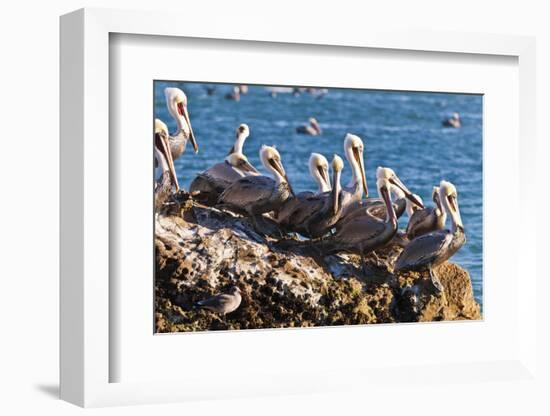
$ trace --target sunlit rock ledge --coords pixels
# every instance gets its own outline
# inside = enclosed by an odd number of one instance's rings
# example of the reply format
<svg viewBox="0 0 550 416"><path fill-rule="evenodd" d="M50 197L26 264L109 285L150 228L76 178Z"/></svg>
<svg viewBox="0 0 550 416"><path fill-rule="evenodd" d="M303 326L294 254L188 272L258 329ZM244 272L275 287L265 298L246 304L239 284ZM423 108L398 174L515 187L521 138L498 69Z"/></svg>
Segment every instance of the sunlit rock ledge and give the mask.
<svg viewBox="0 0 550 416"><path fill-rule="evenodd" d="M447 261L436 269L444 288L443 293L435 293L428 276L411 272L394 276L391 272L392 265L402 249L395 244L367 257L367 275L362 274L358 256L345 254L325 256L311 247L278 248L277 240L260 236L246 219L187 201L186 207L173 212L165 211L157 216L155 228L156 270L155 282L156 300L156 331L162 332L299 327L451 320L480 320L481 316L479 304L475 301L469 273L456 264ZM242 292L242 303L237 310L225 316L220 316L210 311L193 309L195 302L227 290L233 285L239 286Z"/></svg>

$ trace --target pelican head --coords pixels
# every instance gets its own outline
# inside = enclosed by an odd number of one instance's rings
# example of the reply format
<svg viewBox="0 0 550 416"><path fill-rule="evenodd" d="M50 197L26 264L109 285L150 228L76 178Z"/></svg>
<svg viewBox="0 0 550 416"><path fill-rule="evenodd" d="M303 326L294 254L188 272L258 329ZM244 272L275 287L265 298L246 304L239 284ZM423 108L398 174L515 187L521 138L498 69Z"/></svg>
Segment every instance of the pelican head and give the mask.
<svg viewBox="0 0 550 416"><path fill-rule="evenodd" d="M321 154L317 153L311 153L309 160L309 169L310 175L314 178L317 183L319 187L319 192L325 192L330 191L331 187L329 176L328 172L329 166L327 159Z"/></svg>
<svg viewBox="0 0 550 416"><path fill-rule="evenodd" d="M195 138L191 124L187 108L187 98L184 92L178 88L170 87L165 89L165 97L168 110L177 123L179 129L178 134L182 132L188 137L191 142L196 154L198 151L198 145Z"/></svg>
<svg viewBox="0 0 550 416"><path fill-rule="evenodd" d="M289 182L284 168L282 163L280 154L274 146L261 145L260 154L260 159L264 167L273 174L278 183L286 182L289 188L292 195L295 196L294 192Z"/></svg>
<svg viewBox="0 0 550 416"><path fill-rule="evenodd" d="M179 185L173 161L172 153L170 149L168 128L165 123L158 119L155 119L154 126L154 144L155 156L159 165L161 165L163 171L169 171L172 181L175 186L177 191L179 191Z"/></svg>
<svg viewBox="0 0 550 416"><path fill-rule="evenodd" d="M388 178L382 176L377 178L377 188L379 196L382 198L386 206L386 220L391 222L397 225L397 219L395 211L392 203L390 194L392 186L392 184Z"/></svg>
<svg viewBox="0 0 550 416"><path fill-rule="evenodd" d="M235 142L233 146L230 150L228 154L234 153L238 153L243 154L243 148L245 140L249 137L250 133L250 129L249 129L248 125L243 123L239 125L236 130L236 137Z"/></svg>
<svg viewBox="0 0 550 416"><path fill-rule="evenodd" d="M442 180L439 187L439 197L449 216L450 215L453 222L453 230L459 229L464 230L458 205L457 198L457 191L455 186L450 182Z"/></svg>
<svg viewBox="0 0 550 416"><path fill-rule="evenodd" d="M258 172L249 162L247 158L244 154L240 153L230 153L225 159L227 163L228 163L240 172L242 177L248 174L257 174Z"/></svg>
<svg viewBox="0 0 550 416"><path fill-rule="evenodd" d="M352 168L353 176L351 187L361 181L365 195L368 198L368 190L365 173L363 156L364 148L363 142L359 136L348 133L345 137L344 144L344 148L346 156Z"/></svg>
<svg viewBox="0 0 550 416"><path fill-rule="evenodd" d="M332 164L333 174L333 190L332 188L333 196L333 213L337 214L339 210L340 200L340 192L341 188L340 183L340 179L341 173L344 167L343 161L341 157L335 154L333 158Z"/></svg>
<svg viewBox="0 0 550 416"><path fill-rule="evenodd" d="M382 167L378 167L376 173L377 171L377 178L378 180L382 179L387 180L390 185L390 188L395 187L402 191L407 199L420 208L424 208L422 201L414 194L412 194L395 173L391 168Z"/></svg>

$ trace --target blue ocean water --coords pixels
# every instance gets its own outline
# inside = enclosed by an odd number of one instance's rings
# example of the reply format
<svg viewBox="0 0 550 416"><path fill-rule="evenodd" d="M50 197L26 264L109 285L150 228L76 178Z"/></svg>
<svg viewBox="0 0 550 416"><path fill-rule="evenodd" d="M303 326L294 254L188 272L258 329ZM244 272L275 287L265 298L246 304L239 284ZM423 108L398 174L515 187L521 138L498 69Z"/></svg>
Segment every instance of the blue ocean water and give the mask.
<svg viewBox="0 0 550 416"><path fill-rule="evenodd" d="M420 195L427 204L431 206L431 189L443 179L450 180L458 189L460 209L468 241L452 259L471 272L475 298L482 304L482 167L482 95L340 89L328 89L328 93L320 98L309 94L294 95L281 92L274 98L264 86L250 86L248 94L242 96L239 102L225 99L224 95L232 89L231 85L155 81L154 85L155 101L155 116L167 123L171 132L176 131L176 125L165 107L164 87L175 86L184 90L188 98L188 108L193 128L200 150L195 155L189 143L185 153L175 163L181 187L187 188L195 174L222 160L234 142L235 130L240 123L248 123L251 133L243 149L252 164L263 172L258 153L261 144L276 145L292 185L297 192L316 188L308 172L307 163L311 152L323 153L329 161L336 152L344 158L343 139L347 132L359 135L365 143L365 166L370 195L376 196L375 171L378 166L391 167L411 191ZM317 137L300 135L294 131L297 126L307 124L308 118L314 116L319 122L324 133ZM460 112L462 123L461 129L442 128L441 121L454 112ZM349 166L343 171L343 183L347 183L351 175ZM215 93L208 96L205 85L215 86ZM402 217L401 226L406 227L406 220Z"/></svg>

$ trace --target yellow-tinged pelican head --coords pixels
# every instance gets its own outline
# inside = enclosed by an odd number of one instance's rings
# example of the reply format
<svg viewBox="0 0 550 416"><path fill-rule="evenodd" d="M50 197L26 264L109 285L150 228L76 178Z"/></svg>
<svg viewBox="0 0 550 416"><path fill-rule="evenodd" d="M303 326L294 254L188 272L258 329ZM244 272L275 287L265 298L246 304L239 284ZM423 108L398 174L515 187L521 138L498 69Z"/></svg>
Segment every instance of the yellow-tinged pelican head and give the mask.
<svg viewBox="0 0 550 416"><path fill-rule="evenodd" d="M328 172L329 166L327 159L321 154L317 153L311 153L308 164L309 168L310 175L315 179L319 186L319 192L326 192L331 189L331 185Z"/></svg>
<svg viewBox="0 0 550 416"><path fill-rule="evenodd" d="M354 183L361 181L365 195L368 197L368 190L364 165L363 153L364 151L364 146L363 142L359 136L349 133L345 136L344 145L344 150L349 163L352 167Z"/></svg>
<svg viewBox="0 0 550 416"><path fill-rule="evenodd" d="M198 151L198 145L194 135L187 108L188 102L186 94L181 89L173 87L169 87L164 89L167 107L169 111L178 124L178 129L186 134L191 142L196 154Z"/></svg>
<svg viewBox="0 0 550 416"><path fill-rule="evenodd" d="M387 180L390 185L390 191L393 186L398 189L404 193L405 197L420 208L424 208L422 201L414 194L408 190L408 189L402 182L399 178L391 168L383 167L378 167L376 173L377 171L377 178L378 180L382 179Z"/></svg>
<svg viewBox="0 0 550 416"><path fill-rule="evenodd" d="M448 181L442 180L439 187L439 196L441 201L447 212L451 217L453 221L454 227L464 230L459 209L457 200L458 196L456 187L452 183Z"/></svg>
<svg viewBox="0 0 550 416"><path fill-rule="evenodd" d="M293 190L289 182L284 168L282 162L281 157L277 149L273 146L262 145L260 152L260 158L265 168L273 174L278 182L285 182L288 184L290 191L293 196L295 195Z"/></svg>

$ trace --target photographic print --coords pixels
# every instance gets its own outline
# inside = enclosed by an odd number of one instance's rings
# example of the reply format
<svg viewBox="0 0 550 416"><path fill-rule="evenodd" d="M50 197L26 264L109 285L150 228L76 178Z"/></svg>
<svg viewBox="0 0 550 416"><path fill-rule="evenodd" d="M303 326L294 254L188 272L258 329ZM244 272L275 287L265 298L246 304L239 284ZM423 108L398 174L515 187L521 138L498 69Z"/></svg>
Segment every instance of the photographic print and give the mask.
<svg viewBox="0 0 550 416"><path fill-rule="evenodd" d="M408 322L482 320L483 292L483 95L289 86L247 85L154 80L152 197L154 201L155 331L159 333L200 331L314 327Z"/></svg>

